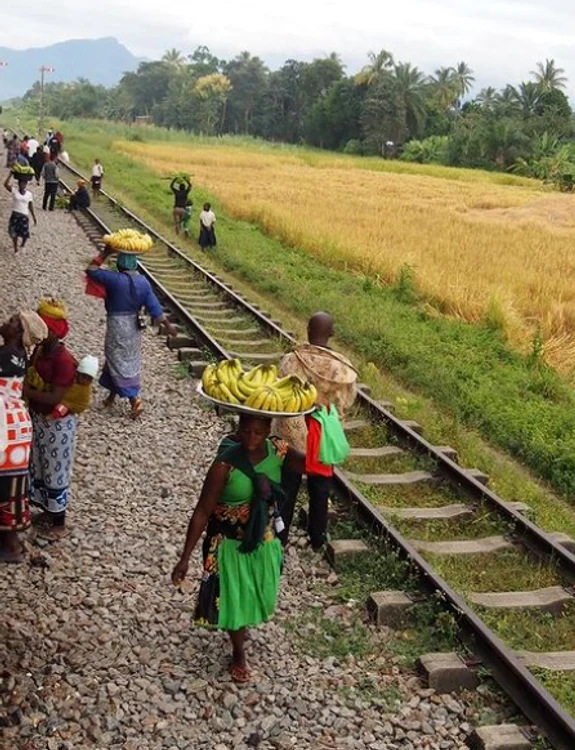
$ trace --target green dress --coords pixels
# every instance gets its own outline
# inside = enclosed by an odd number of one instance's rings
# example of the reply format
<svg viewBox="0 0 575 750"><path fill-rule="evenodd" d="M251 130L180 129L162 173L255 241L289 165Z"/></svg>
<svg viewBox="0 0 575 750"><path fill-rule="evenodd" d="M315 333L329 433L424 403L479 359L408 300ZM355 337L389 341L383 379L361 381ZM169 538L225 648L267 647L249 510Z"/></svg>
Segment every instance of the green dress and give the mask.
<svg viewBox="0 0 575 750"><path fill-rule="evenodd" d="M282 546L274 531L271 511L263 540L252 553L244 553L240 551L244 530L249 517L254 488L252 480L238 468L232 467L218 504L209 520L203 548L204 570L194 617L197 625L232 631L247 627L253 627L269 620L274 613L279 587L282 557ZM262 461L253 467L256 473L265 474L270 480L279 484L281 480L281 469L288 447L284 441L273 439L266 441L267 455Z"/></svg>

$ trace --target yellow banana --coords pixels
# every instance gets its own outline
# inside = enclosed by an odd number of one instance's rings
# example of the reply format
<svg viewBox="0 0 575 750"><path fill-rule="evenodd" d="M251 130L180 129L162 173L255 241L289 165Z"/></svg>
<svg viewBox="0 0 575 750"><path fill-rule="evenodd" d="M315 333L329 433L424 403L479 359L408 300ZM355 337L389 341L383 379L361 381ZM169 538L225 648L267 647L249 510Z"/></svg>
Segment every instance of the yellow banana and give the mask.
<svg viewBox="0 0 575 750"><path fill-rule="evenodd" d="M231 391L229 387L224 383L220 382L219 387L220 392L222 395L222 399L229 403L234 404L240 404L240 402L234 395Z"/></svg>
<svg viewBox="0 0 575 750"><path fill-rule="evenodd" d="M238 380L232 377L231 377L228 383L229 390L230 390L237 400L241 403L245 402L246 397L240 389L238 385Z"/></svg>
<svg viewBox="0 0 575 750"><path fill-rule="evenodd" d="M244 398L249 398L253 393L257 389L245 379L244 375L240 375L235 382L237 387L239 391L243 394Z"/></svg>
<svg viewBox="0 0 575 750"><path fill-rule="evenodd" d="M214 365L207 365L204 370L202 374L202 385L205 391L209 382L214 379L215 369Z"/></svg>

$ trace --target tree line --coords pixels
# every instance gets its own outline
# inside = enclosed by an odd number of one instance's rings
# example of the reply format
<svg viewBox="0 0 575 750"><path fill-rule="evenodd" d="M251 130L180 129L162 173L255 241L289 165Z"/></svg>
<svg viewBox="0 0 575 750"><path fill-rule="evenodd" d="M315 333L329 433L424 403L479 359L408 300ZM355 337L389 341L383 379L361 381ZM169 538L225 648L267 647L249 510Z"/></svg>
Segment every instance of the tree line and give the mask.
<svg viewBox="0 0 575 750"><path fill-rule="evenodd" d="M290 143L298 143L356 154L394 156L413 161L507 170L544 179L575 173L575 126L570 105L564 91L567 79L553 59L538 63L529 80L497 90L489 86L470 99L475 77L465 61L426 74L411 63L398 61L389 51L369 52L367 64L354 75L348 76L337 53L308 62L288 59L280 69L271 71L260 58L245 51L228 61L217 58L203 45L187 56L175 49L168 50L160 60L141 63L135 72L126 73L115 88L107 89L82 79L72 83L48 83L44 91L45 111L56 117L101 117L130 123L142 115L155 124L208 135L241 134ZM38 105L38 83L23 98L30 109Z"/></svg>

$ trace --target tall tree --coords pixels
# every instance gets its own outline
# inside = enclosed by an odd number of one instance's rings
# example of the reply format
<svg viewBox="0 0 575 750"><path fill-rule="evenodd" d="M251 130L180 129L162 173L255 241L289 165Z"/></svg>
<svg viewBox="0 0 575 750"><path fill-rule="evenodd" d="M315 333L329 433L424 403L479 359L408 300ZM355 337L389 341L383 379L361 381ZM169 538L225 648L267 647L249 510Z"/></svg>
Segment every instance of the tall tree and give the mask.
<svg viewBox="0 0 575 750"><path fill-rule="evenodd" d="M251 133L254 114L257 105L262 102L267 83L268 70L261 59L253 56L249 52L244 51L226 65L224 71L232 84L232 92L229 98L227 121L233 132Z"/></svg>
<svg viewBox="0 0 575 750"><path fill-rule="evenodd" d="M451 67L441 67L435 71L435 74L429 78L431 94L431 98L440 110L447 110L453 106L459 95L459 91L455 75L455 70Z"/></svg>
<svg viewBox="0 0 575 750"><path fill-rule="evenodd" d="M383 75L390 72L393 68L394 64L394 59L392 53L382 48L378 53L371 51L368 54L368 62L356 76L358 83L363 84L372 85L380 81Z"/></svg>
<svg viewBox="0 0 575 750"><path fill-rule="evenodd" d="M424 74L410 63L399 63L395 64L393 74L395 89L398 98L399 112L399 127L400 137L399 142L403 143L406 138L418 136L425 117L426 82Z"/></svg>
<svg viewBox="0 0 575 750"><path fill-rule="evenodd" d="M176 69L182 68L186 64L186 60L182 53L175 48L170 48L172 49L167 50L162 57L162 61Z"/></svg>
<svg viewBox="0 0 575 750"><path fill-rule="evenodd" d="M536 70L531 72L535 79L535 83L542 92L548 92L555 89L565 89L568 79L564 75L565 69L557 67L554 59L546 59L544 63L538 61Z"/></svg>
<svg viewBox="0 0 575 750"><path fill-rule="evenodd" d="M469 93L475 80L473 72L466 62L461 61L454 67L454 78L458 102L460 103L463 98Z"/></svg>

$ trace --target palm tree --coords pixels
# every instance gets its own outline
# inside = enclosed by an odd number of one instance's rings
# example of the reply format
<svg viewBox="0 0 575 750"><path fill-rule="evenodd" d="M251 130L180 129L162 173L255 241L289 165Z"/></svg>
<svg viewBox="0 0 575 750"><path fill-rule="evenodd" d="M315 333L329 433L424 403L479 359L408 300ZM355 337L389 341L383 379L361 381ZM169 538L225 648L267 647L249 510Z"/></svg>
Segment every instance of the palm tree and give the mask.
<svg viewBox="0 0 575 750"><path fill-rule="evenodd" d="M399 63L394 65L393 76L395 80L397 94L400 106L403 112L405 136L413 136L417 134L425 117L426 107L425 108L426 80L424 74L417 68L408 63Z"/></svg>
<svg viewBox="0 0 575 750"><path fill-rule="evenodd" d="M482 108L487 110L492 109L498 100L498 95L496 89L490 86L489 87L483 88L478 94L475 100Z"/></svg>
<svg viewBox="0 0 575 750"><path fill-rule="evenodd" d="M514 86L507 86L509 99L515 102L523 117L527 118L535 114L536 109L541 93L541 89L537 83L531 82L522 82L517 90Z"/></svg>
<svg viewBox="0 0 575 750"><path fill-rule="evenodd" d="M522 113L521 96L516 88L509 84L496 95L496 102L497 114L504 117L511 117L520 116Z"/></svg>
<svg viewBox="0 0 575 750"><path fill-rule="evenodd" d="M458 100L460 100L470 91L475 80L472 69L464 61L460 61L454 68L454 78Z"/></svg>
<svg viewBox="0 0 575 750"><path fill-rule="evenodd" d="M537 71L531 71L531 75L535 76L535 83L539 88L541 92L546 93L555 89L565 89L568 79L564 75L565 69L557 67L554 59L546 59L545 63L537 62Z"/></svg>
<svg viewBox="0 0 575 750"><path fill-rule="evenodd" d="M383 75L390 72L394 64L393 55L384 48L378 53L371 51L368 54L369 63L363 67L361 71L357 74L356 79L358 83L363 84L371 85L378 82Z"/></svg>
<svg viewBox="0 0 575 750"><path fill-rule="evenodd" d="M432 98L440 108L446 110L452 107L457 97L457 89L455 77L455 70L451 67L441 67L435 71L435 75L429 78L429 83L432 89Z"/></svg>
<svg viewBox="0 0 575 750"><path fill-rule="evenodd" d="M180 51L175 48L170 48L172 49L167 50L163 56L162 61L173 67L178 69L182 67L186 64L186 60Z"/></svg>

